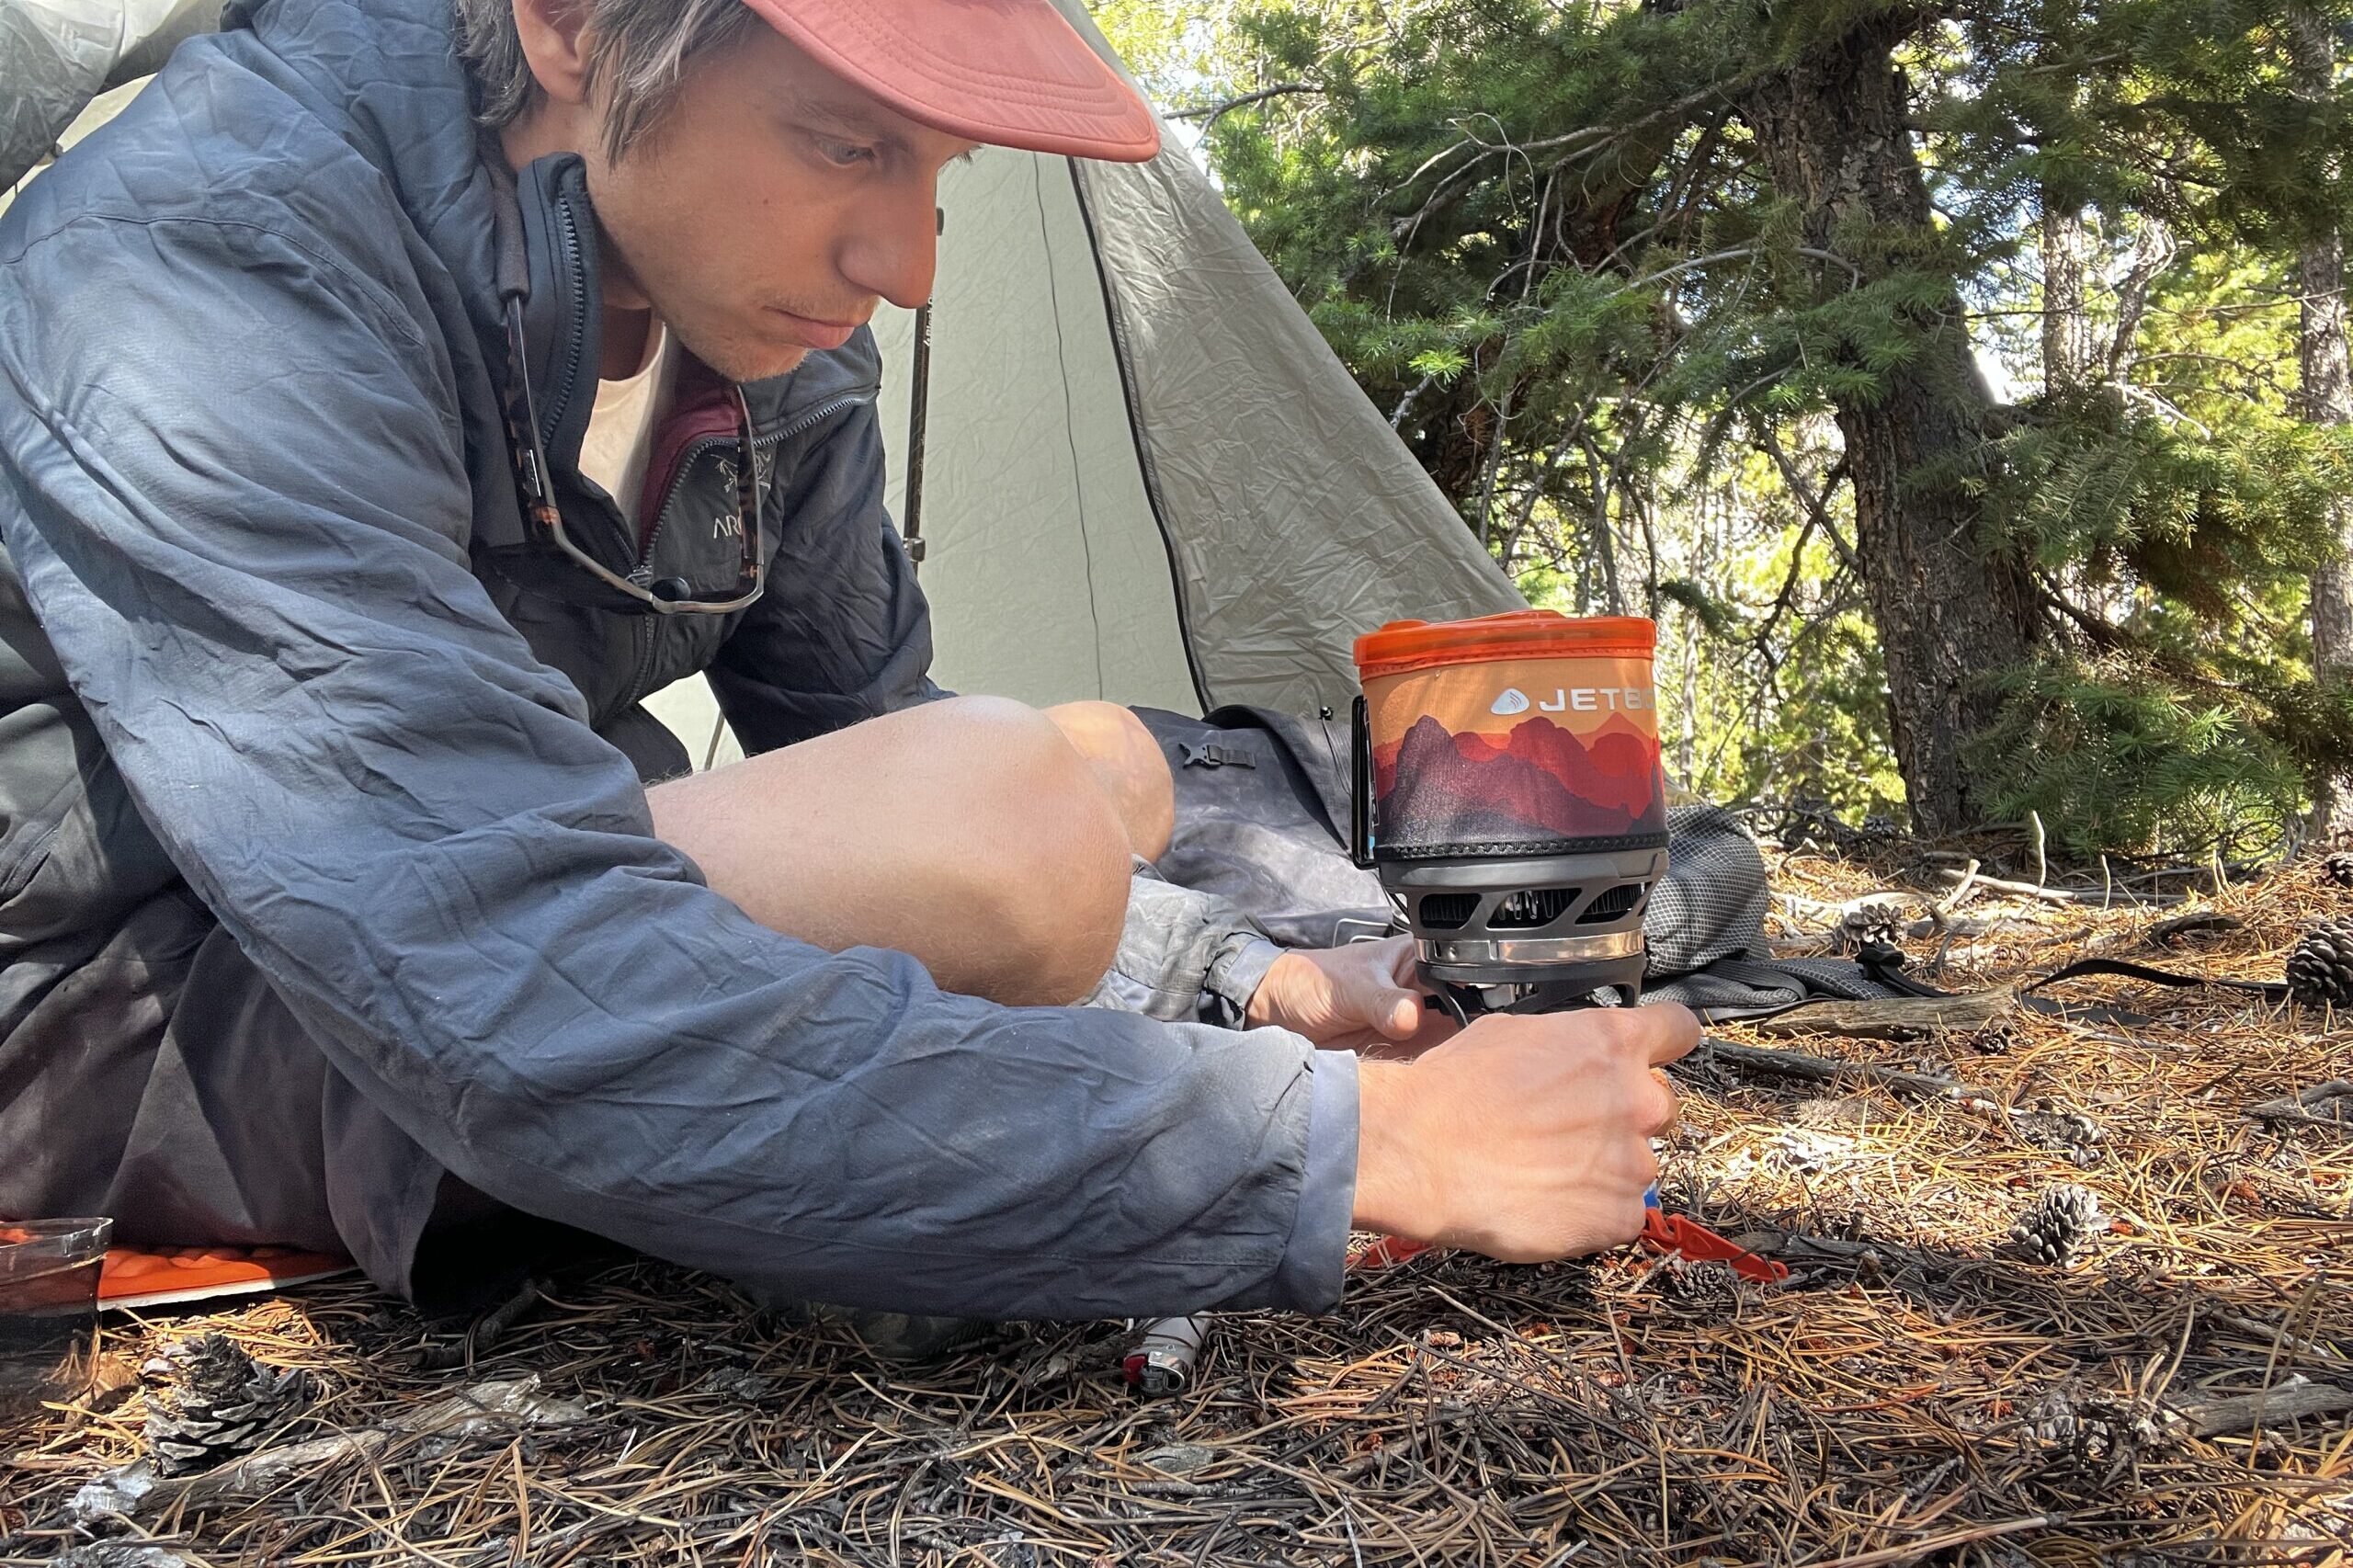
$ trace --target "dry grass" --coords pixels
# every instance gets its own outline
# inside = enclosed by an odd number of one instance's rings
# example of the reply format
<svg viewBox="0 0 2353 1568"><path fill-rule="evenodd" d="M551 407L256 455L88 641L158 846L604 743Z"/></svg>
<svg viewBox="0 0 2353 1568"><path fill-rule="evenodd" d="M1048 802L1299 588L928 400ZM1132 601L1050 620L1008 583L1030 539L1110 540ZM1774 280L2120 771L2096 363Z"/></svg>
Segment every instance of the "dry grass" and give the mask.
<svg viewBox="0 0 2353 1568"><path fill-rule="evenodd" d="M1140 1403L1120 1386L1117 1325L1011 1327L946 1364L894 1372L813 1331L764 1318L722 1283L646 1264L561 1282L470 1370L417 1371L415 1351L450 1338L354 1282L217 1312L114 1325L127 1353L218 1327L271 1363L312 1369L320 1397L278 1442L380 1426L453 1389L531 1373L592 1414L566 1426L404 1436L284 1480L263 1497L165 1514L127 1533L202 1563L378 1564L887 1562L1030 1565L1152 1562L1845 1564L2336 1562L2353 1539L2353 1437L2341 1415L2197 1437L2198 1413L2297 1378L2353 1388L2352 1129L2249 1119L2246 1109L2346 1073L2345 1038L2322 1018L2227 995L2111 984L2067 991L2154 1016L2139 1027L2020 1015L2008 1040L1766 1040L1859 1062L1915 1067L1985 1090L1992 1108L1859 1086L1844 1093L1694 1064L1685 1128L1668 1161L1668 1201L1779 1252L1796 1272L1786 1287L1734 1290L1633 1254L1534 1268L1432 1256L1356 1278L1335 1315L1222 1319L1188 1393ZM1943 983L1990 984L2095 952L2271 979L2305 918L2353 902L2301 866L2196 901L2245 925L2168 956L2141 945L2156 910L2067 906L1980 892L1956 915L1992 927L1950 946ZM46 1560L81 1542L64 1506L81 1483L136 1455L140 1402L131 1393L0 1436L0 1562ZM2035 1267L2007 1255L2006 1227L2033 1194L2058 1179L2091 1187L2116 1224L2071 1268ZM1878 864L1792 855L1777 869L1781 889L1830 903L1880 888L1937 889L1932 867L1892 845ZM2045 1101L2099 1125L2089 1165L2037 1146L2029 1109ZM2059 1395L2085 1440L2053 1433Z"/></svg>

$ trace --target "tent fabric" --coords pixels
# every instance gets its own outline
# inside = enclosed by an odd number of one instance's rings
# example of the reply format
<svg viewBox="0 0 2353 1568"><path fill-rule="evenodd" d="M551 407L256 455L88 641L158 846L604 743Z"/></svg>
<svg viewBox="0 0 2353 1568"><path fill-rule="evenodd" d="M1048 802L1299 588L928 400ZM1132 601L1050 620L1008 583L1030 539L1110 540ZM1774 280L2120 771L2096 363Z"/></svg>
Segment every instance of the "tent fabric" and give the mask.
<svg viewBox="0 0 2353 1568"><path fill-rule="evenodd" d="M0 191L13 185L47 155L92 97L104 88L153 72L180 40L216 26L222 0L0 0Z"/></svg>
<svg viewBox="0 0 2353 1568"><path fill-rule="evenodd" d="M921 528L928 551L920 576L933 608L943 685L1044 702L1090 697L1193 713L1235 702L1303 713L1343 706L1357 689L1348 649L1356 634L1395 618L1443 619L1525 608L1523 600L1339 363L1172 131L1150 164L1114 165L990 149L942 179L942 252L934 301ZM885 356L883 424L892 447L894 507L903 502L915 340L911 313L884 310L874 324ZM1071 24L1116 66L1119 62L1078 0L1056 0Z"/></svg>
<svg viewBox="0 0 2353 1568"><path fill-rule="evenodd" d="M935 676L948 688L1014 697L1038 704L1092 698L1198 710L1166 551L1153 518L1123 400L1109 325L1066 160L990 149L943 175L941 253L933 309L921 526L926 555L917 574L934 610ZM892 476L886 495L904 522L915 334L912 312L887 311L874 324L885 361L881 415Z"/></svg>
<svg viewBox="0 0 2353 1568"><path fill-rule="evenodd" d="M1167 150L1150 165L1076 165L1131 384L1131 403L1187 598L1186 622L1211 705L1245 704L1300 713L1343 708L1358 688L1348 649L1357 635L1394 619L1448 619L1527 608L1524 601L1351 379L1199 170L1183 153Z"/></svg>

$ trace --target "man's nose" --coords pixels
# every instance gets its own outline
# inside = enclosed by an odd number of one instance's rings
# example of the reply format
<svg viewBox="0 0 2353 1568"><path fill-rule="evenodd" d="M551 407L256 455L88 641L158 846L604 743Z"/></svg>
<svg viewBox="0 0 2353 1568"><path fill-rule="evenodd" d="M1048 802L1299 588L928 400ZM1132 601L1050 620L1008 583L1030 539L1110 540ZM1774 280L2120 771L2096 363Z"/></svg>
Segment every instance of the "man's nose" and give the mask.
<svg viewBox="0 0 2353 1568"><path fill-rule="evenodd" d="M929 298L935 275L939 221L934 188L927 186L919 198L876 204L844 246L839 265L847 281L862 293L878 296L904 309L914 310Z"/></svg>

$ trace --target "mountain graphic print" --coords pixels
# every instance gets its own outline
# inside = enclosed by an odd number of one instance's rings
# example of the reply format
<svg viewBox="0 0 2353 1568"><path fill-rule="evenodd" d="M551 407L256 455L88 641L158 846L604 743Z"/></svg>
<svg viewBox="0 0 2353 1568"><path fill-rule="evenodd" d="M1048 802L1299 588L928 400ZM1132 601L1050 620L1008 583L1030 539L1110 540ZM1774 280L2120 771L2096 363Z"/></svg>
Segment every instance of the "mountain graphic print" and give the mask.
<svg viewBox="0 0 2353 1568"><path fill-rule="evenodd" d="M1612 715L1583 739L1540 714L1519 722L1504 734L1450 732L1438 720L1425 713L1396 743L1376 747L1373 754L1377 838L1383 848L1432 854L1457 846L1539 843L1554 840L1660 835L1666 830L1658 741L1623 715Z"/></svg>

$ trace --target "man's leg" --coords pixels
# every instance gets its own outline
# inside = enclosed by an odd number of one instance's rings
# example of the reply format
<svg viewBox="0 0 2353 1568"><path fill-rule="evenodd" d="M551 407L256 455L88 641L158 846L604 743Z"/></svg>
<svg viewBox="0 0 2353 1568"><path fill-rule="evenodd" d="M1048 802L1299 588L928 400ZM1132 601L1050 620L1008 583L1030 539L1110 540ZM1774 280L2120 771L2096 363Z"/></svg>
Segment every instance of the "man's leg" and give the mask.
<svg viewBox="0 0 2353 1568"><path fill-rule="evenodd" d="M1096 763L1081 756L1053 720L1017 702L961 697L899 712L728 767L665 782L648 791L657 835L692 858L713 888L764 925L830 950L867 945L906 952L923 961L941 988L1015 1005L1069 1005L1091 990L1110 962L1124 917L1132 835Z"/></svg>
<svg viewBox="0 0 2353 1568"><path fill-rule="evenodd" d="M1107 701L1084 701L1057 705L1043 710L1090 765L1127 826L1133 853L1147 861L1157 861L1169 846L1174 828L1174 789L1167 763L1156 739L1130 709Z"/></svg>

